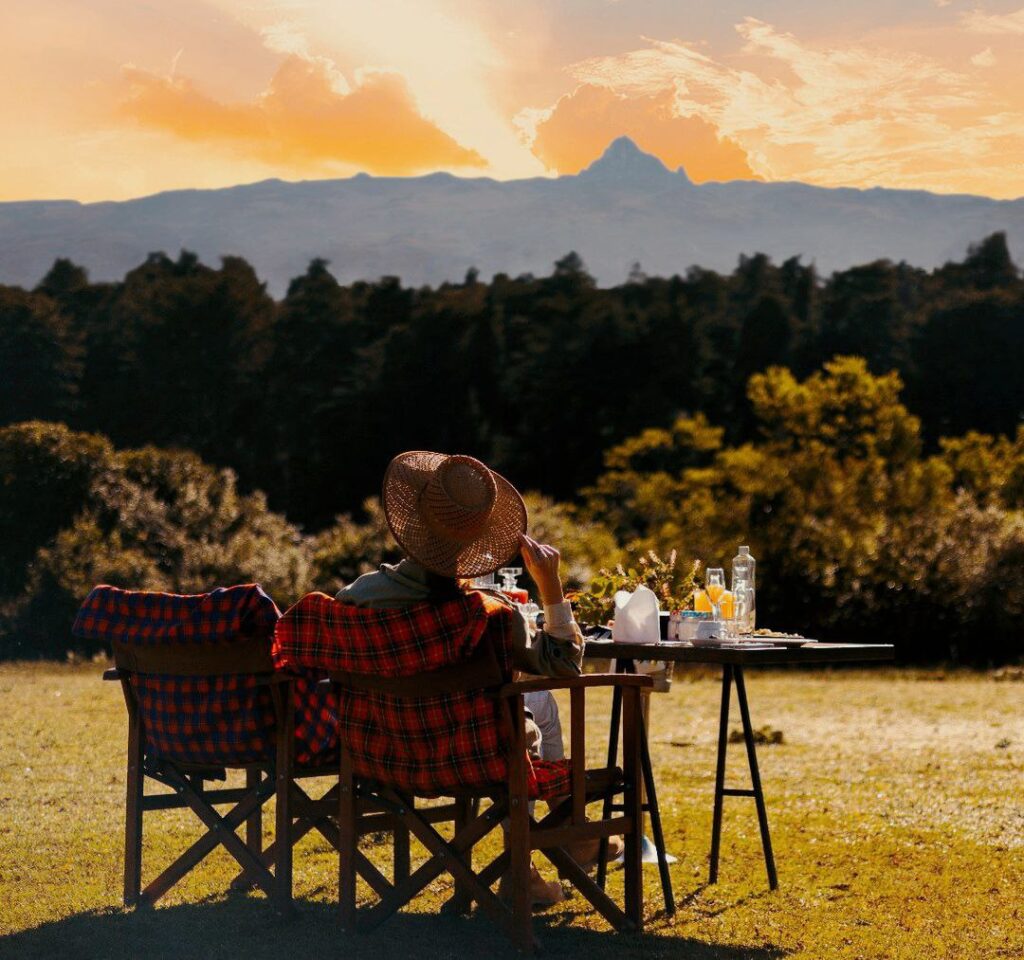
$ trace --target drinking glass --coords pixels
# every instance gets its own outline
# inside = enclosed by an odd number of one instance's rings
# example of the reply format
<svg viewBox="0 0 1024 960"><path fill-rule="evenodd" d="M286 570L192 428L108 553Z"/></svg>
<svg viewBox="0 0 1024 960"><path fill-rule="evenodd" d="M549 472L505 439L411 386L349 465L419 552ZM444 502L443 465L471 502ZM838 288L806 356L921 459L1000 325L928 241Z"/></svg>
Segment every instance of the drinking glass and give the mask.
<svg viewBox="0 0 1024 960"><path fill-rule="evenodd" d="M736 639L748 632L746 628L748 613L748 592L747 581L740 579L734 581L732 593L733 597L733 605L732 618L727 621L727 633L730 639Z"/></svg>
<svg viewBox="0 0 1024 960"><path fill-rule="evenodd" d="M721 607L720 602L722 595L725 591L725 572L723 568L709 568L707 572L705 589L712 606L712 621L721 623Z"/></svg>

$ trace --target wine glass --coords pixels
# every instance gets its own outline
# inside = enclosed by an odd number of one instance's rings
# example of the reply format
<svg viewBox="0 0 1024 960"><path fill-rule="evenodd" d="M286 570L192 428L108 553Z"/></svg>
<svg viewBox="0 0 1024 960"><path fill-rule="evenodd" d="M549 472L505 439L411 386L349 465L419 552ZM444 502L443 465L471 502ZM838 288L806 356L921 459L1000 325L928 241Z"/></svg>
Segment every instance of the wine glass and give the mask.
<svg viewBox="0 0 1024 960"><path fill-rule="evenodd" d="M725 572L723 568L709 568L707 572L705 589L712 606L712 622L721 622L721 608L720 601L725 589Z"/></svg>

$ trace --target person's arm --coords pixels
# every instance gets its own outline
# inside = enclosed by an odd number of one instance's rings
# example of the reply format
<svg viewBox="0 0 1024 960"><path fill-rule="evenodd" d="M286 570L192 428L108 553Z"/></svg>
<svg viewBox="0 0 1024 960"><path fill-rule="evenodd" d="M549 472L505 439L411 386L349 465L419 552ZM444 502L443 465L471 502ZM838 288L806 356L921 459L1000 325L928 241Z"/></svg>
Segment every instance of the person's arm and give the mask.
<svg viewBox="0 0 1024 960"><path fill-rule="evenodd" d="M530 636L527 630L523 645L513 643L518 669L535 674L558 677L580 675L582 667L583 636L574 619L570 603L564 599L559 569L560 553L555 547L541 543L524 534L521 538L524 565L536 584L545 613L545 627Z"/></svg>

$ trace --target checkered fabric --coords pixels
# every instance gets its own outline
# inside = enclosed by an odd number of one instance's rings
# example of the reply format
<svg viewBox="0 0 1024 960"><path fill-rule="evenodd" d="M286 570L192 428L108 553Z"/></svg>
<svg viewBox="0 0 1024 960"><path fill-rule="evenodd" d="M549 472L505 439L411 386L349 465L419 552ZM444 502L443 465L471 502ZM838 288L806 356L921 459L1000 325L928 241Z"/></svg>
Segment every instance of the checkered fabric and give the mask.
<svg viewBox="0 0 1024 960"><path fill-rule="evenodd" d="M392 677L405 677L454 665L471 658L480 643L492 643L505 678L512 678L509 626L515 611L476 591L460 597L437 603L424 602L402 609L376 610L345 604L318 592L305 597L283 615L275 630L273 652L276 667L299 674L307 699L296 720L296 733L307 756L336 749L339 730L359 775L425 796L438 796L454 789L490 789L507 782L507 736L499 700L484 689L418 697L343 689L338 693L318 693L314 682L332 671ZM571 778L569 761L533 761L528 771L529 792L533 798L567 795Z"/></svg>
<svg viewBox="0 0 1024 960"><path fill-rule="evenodd" d="M237 765L266 759L273 750L275 717L268 689L257 686L254 676L243 674L191 677L134 674L132 680L145 731L147 755L175 761L219 765ZM191 595L130 591L104 585L94 587L80 609L72 629L75 636L85 639L152 645L228 644L265 636L268 646L280 612L271 598L256 583L217 589L207 594Z"/></svg>

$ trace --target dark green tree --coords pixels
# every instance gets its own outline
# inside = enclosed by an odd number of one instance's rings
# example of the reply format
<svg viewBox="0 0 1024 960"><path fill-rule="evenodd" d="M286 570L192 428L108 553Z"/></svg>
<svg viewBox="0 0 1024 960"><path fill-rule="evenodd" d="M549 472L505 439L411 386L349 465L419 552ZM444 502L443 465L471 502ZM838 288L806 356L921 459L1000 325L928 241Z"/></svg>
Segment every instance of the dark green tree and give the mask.
<svg viewBox="0 0 1024 960"><path fill-rule="evenodd" d="M1024 294L993 290L985 293L962 295L946 305L931 310L916 342L916 355L919 372L911 397L913 408L921 411L929 439L957 435L971 429L1013 435L1024 420L1024 380L1019 373L1024 367Z"/></svg>
<svg viewBox="0 0 1024 960"><path fill-rule="evenodd" d="M43 293L30 293L14 287L0 287L0 425L34 418L63 419L73 417L81 370L80 351L70 324L55 301Z"/></svg>

